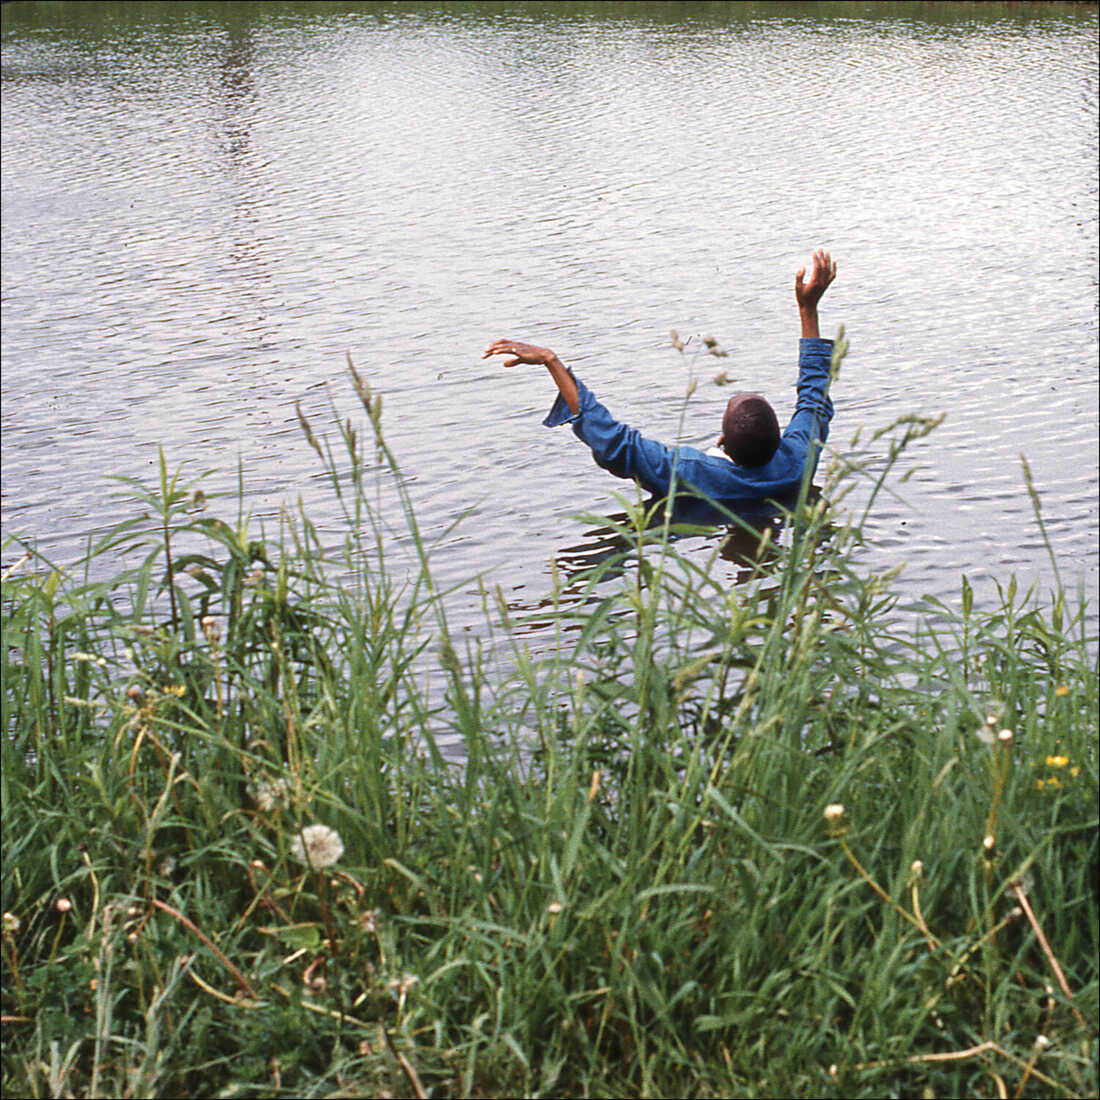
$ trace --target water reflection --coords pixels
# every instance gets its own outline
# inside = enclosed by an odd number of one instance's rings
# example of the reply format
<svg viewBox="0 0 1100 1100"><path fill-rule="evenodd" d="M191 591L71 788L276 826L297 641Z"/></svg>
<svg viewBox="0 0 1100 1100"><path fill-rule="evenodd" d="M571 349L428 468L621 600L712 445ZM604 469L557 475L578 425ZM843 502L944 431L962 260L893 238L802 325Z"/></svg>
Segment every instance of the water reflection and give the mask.
<svg viewBox="0 0 1100 1100"><path fill-rule="evenodd" d="M251 115L256 93L253 73L254 45L252 29L246 25L235 25L228 28L225 49L218 72L218 85L225 108L222 147L232 165L241 168L248 167L248 157L251 151Z"/></svg>
<svg viewBox="0 0 1100 1100"><path fill-rule="evenodd" d="M700 443L679 435L690 358L669 355L667 331L712 332L731 350L730 371L746 387L780 395L793 379L790 273L814 244L831 244L846 262L825 327L847 324L854 351L840 383L830 445L855 461L878 458L872 433L905 413L952 413L913 460L927 463L903 488L903 502L882 496L868 524L875 569L906 560L905 594L954 598L960 571L985 588L1015 569L1027 585L1049 569L1020 476L1019 450L1026 449L1063 573L1097 588L1096 7L1058 4L615 4L4 3L2 486L3 533L26 535L57 560L73 560L90 526L123 518L105 511L104 472L145 478L162 442L172 462L221 471L211 488L233 492L240 458L254 516L271 516L298 496L319 528L340 529L342 515L297 428L295 401L319 421L361 413L339 378L348 350L386 402L385 432L407 478L440 584L460 588L476 572L531 595L547 588L547 559L575 586L589 557L611 566L615 530L582 534L570 516L615 511L609 480L583 451L540 429L544 389L476 359L488 333L522 330L557 348L623 419L672 442ZM723 397L702 378L685 422L716 423ZM713 553L726 534L722 527L678 545ZM480 601L453 612L463 627L480 622ZM748 567L718 555L735 584ZM453 519L475 506L477 517L456 530Z"/></svg>
<svg viewBox="0 0 1100 1100"><path fill-rule="evenodd" d="M598 602L605 597L604 585L639 567L639 550L662 540L667 522L669 541L681 555L709 566L716 562L726 562L728 583L739 586L768 575L780 556L780 540L790 525L796 501L787 500L777 507L761 505L735 515L704 499L680 496L670 516L652 501L646 508L647 526L639 533L635 518L623 511L607 516L605 523L584 530L580 541L557 550L551 566L556 577L553 594L534 601L511 600L505 606L518 625L517 634L538 634L565 612ZM808 500L811 505L820 499L820 491L812 486ZM567 624L564 629L581 629L581 623Z"/></svg>

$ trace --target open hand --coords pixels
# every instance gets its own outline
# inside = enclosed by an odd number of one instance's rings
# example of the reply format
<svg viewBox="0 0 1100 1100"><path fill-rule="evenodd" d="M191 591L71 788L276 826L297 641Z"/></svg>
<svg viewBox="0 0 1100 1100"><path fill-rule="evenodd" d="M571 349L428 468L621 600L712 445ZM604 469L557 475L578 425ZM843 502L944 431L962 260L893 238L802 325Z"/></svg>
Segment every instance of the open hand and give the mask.
<svg viewBox="0 0 1100 1100"><path fill-rule="evenodd" d="M796 297L800 308L809 310L816 309L818 302L827 288L836 277L837 265L824 250L819 249L813 256L813 270L808 281L804 282L805 266L798 270L795 283Z"/></svg>
<svg viewBox="0 0 1100 1100"><path fill-rule="evenodd" d="M483 353L483 359L492 355L503 354L508 354L515 357L503 363L507 368L520 364L537 365L548 365L557 358L554 352L546 348L505 339L501 339L493 342Z"/></svg>

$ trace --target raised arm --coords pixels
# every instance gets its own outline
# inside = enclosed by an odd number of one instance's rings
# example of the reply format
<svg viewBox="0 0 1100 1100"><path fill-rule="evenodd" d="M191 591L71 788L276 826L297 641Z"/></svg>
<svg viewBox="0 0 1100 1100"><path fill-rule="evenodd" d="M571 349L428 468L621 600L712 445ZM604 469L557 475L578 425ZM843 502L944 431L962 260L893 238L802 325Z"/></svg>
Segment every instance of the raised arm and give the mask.
<svg viewBox="0 0 1100 1100"><path fill-rule="evenodd" d="M795 289L801 320L801 337L806 338L820 338L820 334L817 308L819 300L836 276L837 266L828 253L820 249L813 255L813 269L808 281L804 282L805 268L800 268L796 275Z"/></svg>
<svg viewBox="0 0 1100 1100"><path fill-rule="evenodd" d="M572 376L554 352L548 349L511 340L501 339L493 342L484 352L482 358L487 358L492 355L507 354L515 356L503 364L508 368L519 364L540 365L546 366L569 410L575 416L579 411L579 397L576 383Z"/></svg>

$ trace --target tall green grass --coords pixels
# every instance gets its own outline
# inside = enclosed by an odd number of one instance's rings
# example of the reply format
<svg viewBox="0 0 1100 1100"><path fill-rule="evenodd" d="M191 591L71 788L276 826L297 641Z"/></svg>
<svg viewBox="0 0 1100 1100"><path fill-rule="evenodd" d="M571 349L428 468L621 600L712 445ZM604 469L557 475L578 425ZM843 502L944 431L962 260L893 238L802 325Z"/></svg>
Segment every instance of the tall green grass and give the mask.
<svg viewBox="0 0 1100 1100"><path fill-rule="evenodd" d="M338 421L334 443L301 420L345 510L346 539L334 553L304 514L284 513L275 534L259 535L234 501L228 520L162 458L156 485L123 484L134 511L69 571L30 554L6 566L3 581L3 1080L5 1093L36 1096L345 1095L490 1096L1087 1096L1097 1094L1097 665L1088 607L1059 590L1042 600L1008 582L985 608L961 579L961 612L928 602L918 617L859 562L860 520L842 519L841 500L867 471L834 461L819 500L804 494L779 543L757 557L756 578L736 588L675 540L671 517L626 500L623 556L595 565L578 600L561 597L539 653L489 582L484 644L454 636L400 472L382 436L381 401L351 368L370 434ZM400 497L416 568L394 568L376 497L380 476ZM886 434L871 501L908 443L935 425L910 417ZM339 835L330 865L302 850L302 830L320 826ZM441 750L443 737L461 737L461 760Z"/></svg>

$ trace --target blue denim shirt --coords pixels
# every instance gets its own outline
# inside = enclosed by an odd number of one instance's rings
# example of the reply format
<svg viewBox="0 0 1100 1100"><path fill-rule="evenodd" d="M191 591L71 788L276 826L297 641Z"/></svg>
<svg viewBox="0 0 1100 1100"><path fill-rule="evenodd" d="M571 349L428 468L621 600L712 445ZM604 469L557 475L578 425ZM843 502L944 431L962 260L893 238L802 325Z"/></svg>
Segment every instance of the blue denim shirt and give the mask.
<svg viewBox="0 0 1100 1100"><path fill-rule="evenodd" d="M543 422L548 428L571 422L575 434L591 448L596 463L617 476L636 480L644 489L659 497L667 496L673 479L724 506L738 509L767 500L783 501L798 493L808 456L815 470L821 443L825 442L834 409L828 394L832 340L804 338L800 340L799 371L795 411L782 436L778 451L765 466L751 468L740 466L725 457L712 456L690 446L671 447L645 438L636 430L617 421L578 379L579 411L574 417L560 394Z"/></svg>

